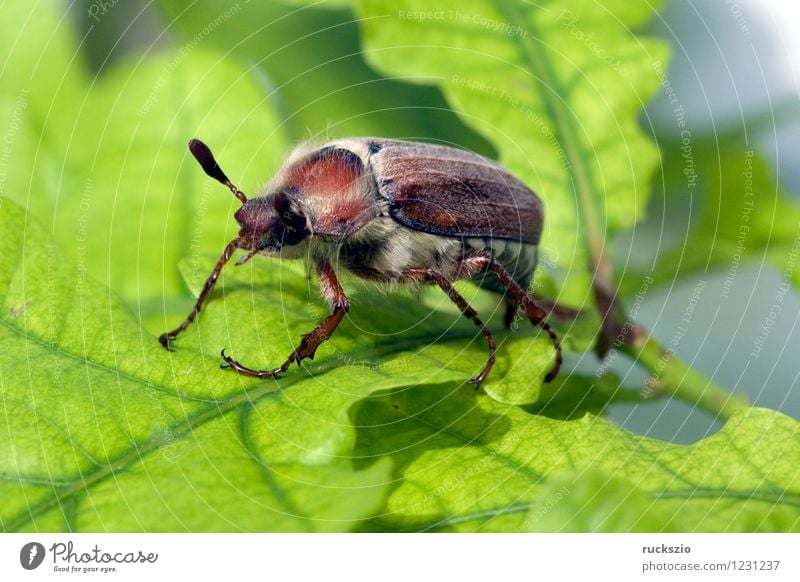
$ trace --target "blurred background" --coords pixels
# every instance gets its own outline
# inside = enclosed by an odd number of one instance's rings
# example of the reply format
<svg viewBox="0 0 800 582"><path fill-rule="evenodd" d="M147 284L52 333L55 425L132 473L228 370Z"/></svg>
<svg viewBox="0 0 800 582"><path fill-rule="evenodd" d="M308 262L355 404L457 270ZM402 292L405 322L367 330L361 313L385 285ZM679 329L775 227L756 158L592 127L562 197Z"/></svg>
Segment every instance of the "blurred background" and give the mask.
<svg viewBox="0 0 800 582"><path fill-rule="evenodd" d="M81 261L82 253L106 256L106 263L88 265L89 272L124 295L150 331L165 330L164 311L181 312L192 304L177 274L151 284L141 277L136 288L120 289L126 270L147 271L148 261L162 269L184 257L218 252L235 232L228 218L236 206L185 158L186 128L210 127L203 137L224 151L225 169L245 192L252 192L275 170L291 144L305 139L349 135L382 135L451 143L493 157L497 154L489 143L462 123L435 87L382 77L367 65L359 49L359 26L352 13L329 2L307 8L285 3L230 3L127 0L123 2L65 1L57 29L76 38L80 52L52 57L61 69L39 70L46 97L26 94L12 108L37 109L43 124L70 123L63 159L48 158L35 142L25 145L48 171L32 179L22 167L9 167L3 188L21 183L29 198L19 200L64 234L64 247ZM645 32L665 39L674 49L661 89L640 117L641 127L659 143L665 166L653 180L648 219L614 242L621 285L631 296L639 285L636 275L657 265L661 275L644 296L636 317L666 343L677 337L675 351L685 361L730 390L747 394L752 402L799 418L800 300L793 288L784 294L781 264L791 260L784 249L742 241L756 250L737 261L694 256L690 228L706 220L725 257L735 257L740 207L728 215L726 188L741 190L745 171L758 174L753 198L757 201L778 195L794 201L800 186L800 8L789 0L676 0L655 17ZM637 433L675 442L690 443L720 428L708 415L680 401L614 404L607 412L614 421ZM96 135L110 145L103 151L116 157L143 146L156 161L149 167L112 167L98 154L76 150L77 136ZM70 76L81 75L96 88L94 100L75 102L75 114L88 129L70 119L54 119L47 99L69 99ZM78 196L96 210L111 193L99 190L104 185L114 186L114 203L101 213L92 213L92 227L115 233L85 247L80 239L83 202L64 198ZM705 199L688 188L681 145L688 129ZM143 237L159 238L166 251L149 259L124 260L112 251L129 247L132 254ZM203 60L205 48L231 56L249 76L219 70L214 57ZM785 214L764 218L789 233L798 232L799 218L790 204ZM642 386L645 375L618 359L611 366L630 386ZM217 100L197 100L180 87L219 86ZM590 356L572 359L568 364L590 376L599 364ZM161 206L168 219L159 225L141 224L140 217ZM139 119L136 136L119 135L116 122ZM671 264L696 261L690 275L673 278ZM261 151L243 151L236 137L247 134L246 143L263 143ZM120 95L138 93L138 107L126 110ZM184 155L179 175L170 175L167 160ZM126 192L148 192L140 206L126 202ZM185 202L191 210L191 222L176 217ZM754 352L754 341L766 329L764 350ZM42 205L30 195L47 191L52 198ZM157 196L162 188L178 192L173 200ZM143 59L154 55L166 55L156 65ZM82 174L92 178L71 181L63 176ZM57 39L49 39L50 50L58 52ZM264 100L272 113L260 111Z"/></svg>

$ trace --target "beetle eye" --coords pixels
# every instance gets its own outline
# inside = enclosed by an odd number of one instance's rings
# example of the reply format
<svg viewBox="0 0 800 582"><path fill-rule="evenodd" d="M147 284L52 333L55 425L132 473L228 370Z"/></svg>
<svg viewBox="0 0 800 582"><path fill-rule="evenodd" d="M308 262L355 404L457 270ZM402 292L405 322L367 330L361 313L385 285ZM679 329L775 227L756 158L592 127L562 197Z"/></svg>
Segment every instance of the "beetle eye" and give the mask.
<svg viewBox="0 0 800 582"><path fill-rule="evenodd" d="M306 219L304 215L292 209L292 201L286 192L278 192L274 198L274 206L278 221L283 227L282 239L285 244L296 244L305 238L308 234Z"/></svg>
<svg viewBox="0 0 800 582"><path fill-rule="evenodd" d="M275 195L274 203L275 210L279 221L283 224L285 228L292 230L303 230L306 224L305 217L301 214L296 212L292 209L291 200L285 192L280 192Z"/></svg>
<svg viewBox="0 0 800 582"><path fill-rule="evenodd" d="M305 224L305 220L299 215L291 211L288 211L281 214L281 220L287 228L294 230L298 230Z"/></svg>

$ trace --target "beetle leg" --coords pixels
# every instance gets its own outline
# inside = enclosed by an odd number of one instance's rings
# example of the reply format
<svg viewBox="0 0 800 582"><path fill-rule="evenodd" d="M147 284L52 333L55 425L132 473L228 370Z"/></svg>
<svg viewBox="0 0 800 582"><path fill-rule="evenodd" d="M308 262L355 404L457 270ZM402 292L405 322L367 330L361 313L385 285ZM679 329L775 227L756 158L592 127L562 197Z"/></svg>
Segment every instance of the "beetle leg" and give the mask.
<svg viewBox="0 0 800 582"><path fill-rule="evenodd" d="M274 377L288 370L292 363L296 362L300 364L303 359L313 359L317 348L325 341L329 339L349 309L349 301L337 278L333 269L329 263L323 261L318 264L317 271L322 294L332 306L332 312L323 322L310 332L303 336L299 346L294 350L280 367L272 370L254 370L247 367L222 352L222 357L225 362L224 367L229 367L241 374L253 377L264 378Z"/></svg>
<svg viewBox="0 0 800 582"><path fill-rule="evenodd" d="M442 274L430 269L410 269L404 272L404 275L417 279L421 278L436 283L460 309L463 315L473 321L478 327L485 337L488 345L489 353L489 357L484 367L478 375L467 381L472 384L482 384L488 375L495 361L496 349L494 339L491 333L477 316L477 313Z"/></svg>
<svg viewBox="0 0 800 582"><path fill-rule="evenodd" d="M563 361L562 353L559 339L548 323L544 321L547 315L546 311L539 307L525 291L511 276L505 268L496 261L493 257L480 255L464 259L461 264L462 270L468 277L491 270L495 274L506 289L511 295L514 301L520 305L532 323L542 328L550 337L556 351L556 360L554 366L545 377L545 382L550 382L556 377Z"/></svg>
<svg viewBox="0 0 800 582"><path fill-rule="evenodd" d="M548 318L553 317L561 321L573 321L581 314L580 310L560 305L553 301L531 296L531 298L546 313ZM514 326L514 322L518 313L525 314L520 308L520 305L513 297L506 295L506 310L504 320L506 328L510 329Z"/></svg>
<svg viewBox="0 0 800 582"><path fill-rule="evenodd" d="M193 309L180 326L173 330L159 335L159 341L164 348L171 351L170 341L175 339L182 332L192 323L201 309L205 301L215 286L220 273L225 264L229 261L234 252L238 246L239 239L236 239L228 244L212 272L206 281Z"/></svg>
<svg viewBox="0 0 800 582"><path fill-rule="evenodd" d="M519 309L519 304L516 300L511 297L506 296L506 310L504 316L504 324L507 329L512 329L517 313Z"/></svg>

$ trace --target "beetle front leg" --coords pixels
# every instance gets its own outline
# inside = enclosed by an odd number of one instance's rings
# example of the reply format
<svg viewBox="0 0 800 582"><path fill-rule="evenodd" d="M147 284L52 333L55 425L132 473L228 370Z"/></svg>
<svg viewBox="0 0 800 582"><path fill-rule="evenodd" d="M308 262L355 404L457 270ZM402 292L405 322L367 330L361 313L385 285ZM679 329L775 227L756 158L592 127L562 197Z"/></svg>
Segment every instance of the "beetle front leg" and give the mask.
<svg viewBox="0 0 800 582"><path fill-rule="evenodd" d="M482 371L476 376L470 379L467 383L476 384L480 384L484 382L490 371L495 361L496 355L496 348L493 336L483 323L477 316L477 313L444 276L432 269L409 269L402 274L410 279L422 279L436 283L460 309L463 315L473 321L478 327L486 339L489 351L489 357Z"/></svg>
<svg viewBox="0 0 800 582"><path fill-rule="evenodd" d="M215 286L222 269L230 259L234 252L239 246L239 238L228 244L212 272L206 281L194 307L187 317L180 326L171 331L163 333L159 337L159 341L165 349L172 351L170 343L173 340L192 323L200 311L207 298Z"/></svg>
<svg viewBox="0 0 800 582"><path fill-rule="evenodd" d="M316 351L323 342L330 338L349 309L349 301L340 284L331 265L322 260L317 266L321 293L332 306L332 313L319 325L310 332L303 336L299 346L293 351L281 366L272 370L253 370L243 365L229 356L225 356L224 349L221 355L225 363L222 367L229 367L241 374L259 378L270 378L287 371L293 362L299 363L305 359L313 359Z"/></svg>
<svg viewBox="0 0 800 582"><path fill-rule="evenodd" d="M533 324L539 326L549 335L556 351L556 361L553 367L544 378L544 382L550 382L556 377L563 361L562 353L559 339L548 323L544 321L547 316L547 312L536 304L520 285L515 281L505 268L492 257L480 255L464 259L461 264L462 272L467 276L477 275L482 272L491 271L495 274L506 289L510 293L514 303L520 306Z"/></svg>

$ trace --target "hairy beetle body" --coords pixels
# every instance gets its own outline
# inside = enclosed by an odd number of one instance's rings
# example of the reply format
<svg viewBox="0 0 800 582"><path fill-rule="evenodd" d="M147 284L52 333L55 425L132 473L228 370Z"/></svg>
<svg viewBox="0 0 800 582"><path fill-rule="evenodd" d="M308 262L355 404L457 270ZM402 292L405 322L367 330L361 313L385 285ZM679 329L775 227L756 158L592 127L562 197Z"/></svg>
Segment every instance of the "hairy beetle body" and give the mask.
<svg viewBox="0 0 800 582"><path fill-rule="evenodd" d="M341 268L370 281L392 283L432 282L439 285L486 337L491 357L473 382L483 381L494 363L495 346L492 335L450 283L458 279L473 278L482 286L506 295L510 313L519 308L550 335L556 348L556 364L546 379L553 379L562 360L558 340L544 320L546 315L525 291L533 275L543 223L543 210L540 198L499 164L476 154L444 146L376 138L348 138L323 144L299 146L258 197L249 200L224 175L205 144L193 139L189 148L209 175L227 185L244 204L234 215L240 226L239 236L229 244L190 314L180 327L160 337L165 348L195 318L223 267L237 247L249 251L237 265L258 254L288 258L307 258L316 268L322 292L333 308L331 315L307 336L279 369L254 371L223 354L226 364L241 373L265 378L286 371L291 364L313 356L318 345L332 334L350 306L335 274Z"/></svg>
<svg viewBox="0 0 800 582"><path fill-rule="evenodd" d="M476 154L448 147L374 138L334 140L316 147L304 145L296 149L282 169L263 190L265 195L287 187L303 195L303 210L309 218L310 237L309 246L293 250L291 258L305 255L331 261L367 278L397 283L407 269L424 266L438 271L450 278L458 278L453 269L463 255L489 252L524 289L529 285L536 264L537 248L542 226L541 203L536 195L499 165ZM486 279L483 285L498 291L495 279ZM442 203L442 192L447 192L448 200ZM264 254L274 254L274 249L268 248ZM452 181L452 172L460 177ZM470 208L465 219L464 208Z"/></svg>

